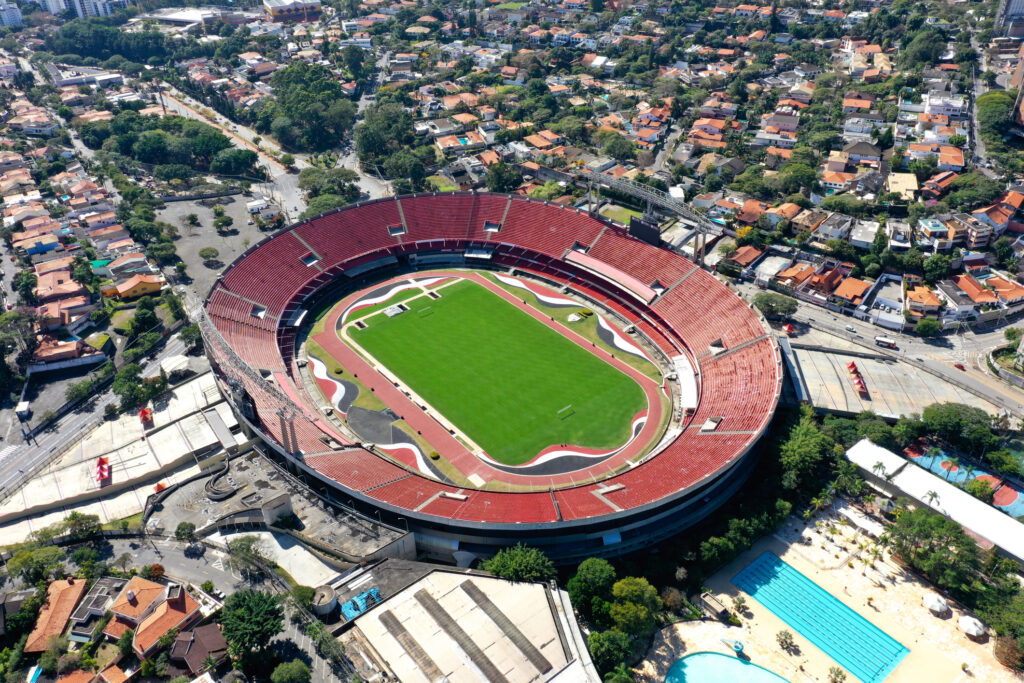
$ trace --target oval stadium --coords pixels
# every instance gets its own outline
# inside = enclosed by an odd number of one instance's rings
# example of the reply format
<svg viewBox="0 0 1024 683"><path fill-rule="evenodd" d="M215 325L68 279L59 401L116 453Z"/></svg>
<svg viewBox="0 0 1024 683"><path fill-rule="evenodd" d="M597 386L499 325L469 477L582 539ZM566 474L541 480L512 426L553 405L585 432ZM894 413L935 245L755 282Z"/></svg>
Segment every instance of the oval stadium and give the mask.
<svg viewBox="0 0 1024 683"><path fill-rule="evenodd" d="M734 494L754 466L756 445L774 414L783 381L778 348L762 318L720 281L682 255L635 239L621 226L583 211L523 197L488 193L411 195L361 203L291 226L248 249L217 280L206 299L199 323L216 376L245 424L270 454L341 505L415 532L419 553L428 558L460 562L521 541L541 548L559 563L637 550L695 524Z"/></svg>

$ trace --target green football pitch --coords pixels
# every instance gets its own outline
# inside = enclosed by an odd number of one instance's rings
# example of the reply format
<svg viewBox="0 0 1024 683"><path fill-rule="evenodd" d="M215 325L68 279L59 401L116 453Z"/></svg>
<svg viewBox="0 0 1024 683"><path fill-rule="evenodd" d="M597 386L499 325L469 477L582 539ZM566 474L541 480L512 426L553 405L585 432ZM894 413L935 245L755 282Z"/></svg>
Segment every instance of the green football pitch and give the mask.
<svg viewBox="0 0 1024 683"><path fill-rule="evenodd" d="M548 446L562 443L607 450L627 442L632 418L647 404L643 390L633 379L473 281L464 280L437 290L441 298L420 297L405 304L411 309L391 318L381 314L366 319L366 329L348 328L354 340L480 446L493 459L511 466L527 462Z"/></svg>

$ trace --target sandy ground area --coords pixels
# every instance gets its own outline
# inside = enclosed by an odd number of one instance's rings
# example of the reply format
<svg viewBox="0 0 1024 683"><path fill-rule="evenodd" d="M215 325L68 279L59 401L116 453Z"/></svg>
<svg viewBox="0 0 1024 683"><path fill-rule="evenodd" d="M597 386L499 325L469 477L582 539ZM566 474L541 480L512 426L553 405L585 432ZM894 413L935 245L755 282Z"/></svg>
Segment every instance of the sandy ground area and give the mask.
<svg viewBox="0 0 1024 683"><path fill-rule="evenodd" d="M711 578L706 584L724 605L732 607L732 598L742 594L747 604L741 627L733 627L717 621L684 622L663 629L656 637L645 661L637 669L640 680L661 683L672 664L684 655L702 651L730 652L721 639L740 640L752 661L794 682L827 681L829 669L837 663L731 582L731 578L767 550L775 554L911 650L887 679L886 683L937 683L967 681L1020 683L1024 678L999 664L993 654L994 638L975 643L957 628L957 620L967 612L956 603L944 617L935 617L921 602L934 589L900 567L869 536L834 512L820 513L808 521L792 517L776 535L762 540ZM797 646L792 654L783 652L776 642L777 632L789 629ZM847 681L857 680L850 674Z"/></svg>

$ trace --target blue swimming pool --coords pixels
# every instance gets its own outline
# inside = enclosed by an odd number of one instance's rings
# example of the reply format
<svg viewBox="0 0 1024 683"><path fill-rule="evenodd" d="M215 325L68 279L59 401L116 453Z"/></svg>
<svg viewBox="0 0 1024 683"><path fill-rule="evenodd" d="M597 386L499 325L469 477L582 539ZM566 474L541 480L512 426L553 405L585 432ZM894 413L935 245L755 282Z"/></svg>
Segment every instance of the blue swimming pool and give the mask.
<svg viewBox="0 0 1024 683"><path fill-rule="evenodd" d="M686 656L676 662L665 676L664 683L718 683L729 682L758 683L788 683L788 681L774 673L757 665L740 659L734 656L713 652L698 652Z"/></svg>
<svg viewBox="0 0 1024 683"><path fill-rule="evenodd" d="M752 562L732 579L733 584L747 593L856 677L865 683L877 683L885 679L907 655L909 650L771 552L766 552Z"/></svg>

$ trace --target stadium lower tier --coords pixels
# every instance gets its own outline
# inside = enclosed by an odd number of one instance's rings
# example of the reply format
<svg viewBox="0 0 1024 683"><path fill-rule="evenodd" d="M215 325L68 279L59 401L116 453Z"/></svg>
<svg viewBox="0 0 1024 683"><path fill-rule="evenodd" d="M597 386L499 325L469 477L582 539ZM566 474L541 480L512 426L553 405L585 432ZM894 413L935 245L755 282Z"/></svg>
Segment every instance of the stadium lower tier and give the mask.
<svg viewBox="0 0 1024 683"><path fill-rule="evenodd" d="M517 541L542 547L558 562L568 563L590 555L613 555L636 550L696 524L735 493L755 463L756 444L770 422L778 401L782 377L779 352L762 319L724 284L681 255L631 238L621 227L583 212L520 197L470 193L402 197L350 206L272 235L237 259L210 290L201 326L214 369L244 422L291 468L340 503L416 532L419 552L434 559L455 560L463 553L486 555ZM676 372L670 373L677 409L663 439L649 454L604 476L523 491L483 485L454 485L409 468L340 432L303 390L296 348L309 324L307 314L357 289L397 274L454 265L537 278L570 290L634 327Z"/></svg>

